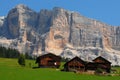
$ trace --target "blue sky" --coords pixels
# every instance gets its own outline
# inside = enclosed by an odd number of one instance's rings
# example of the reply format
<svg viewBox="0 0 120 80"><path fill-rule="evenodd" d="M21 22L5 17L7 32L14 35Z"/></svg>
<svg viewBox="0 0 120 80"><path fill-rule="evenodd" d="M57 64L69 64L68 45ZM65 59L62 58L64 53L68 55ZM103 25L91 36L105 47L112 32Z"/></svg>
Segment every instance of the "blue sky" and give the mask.
<svg viewBox="0 0 120 80"><path fill-rule="evenodd" d="M120 0L0 0L0 16L2 16L7 15L9 10L16 6L18 4L24 4L28 6L32 9L38 12L42 9L52 9L54 7L61 7L66 9L69 10L78 12L84 16L89 17L87 18L92 18L106 23L112 25L118 26L119 25L120 27Z"/></svg>

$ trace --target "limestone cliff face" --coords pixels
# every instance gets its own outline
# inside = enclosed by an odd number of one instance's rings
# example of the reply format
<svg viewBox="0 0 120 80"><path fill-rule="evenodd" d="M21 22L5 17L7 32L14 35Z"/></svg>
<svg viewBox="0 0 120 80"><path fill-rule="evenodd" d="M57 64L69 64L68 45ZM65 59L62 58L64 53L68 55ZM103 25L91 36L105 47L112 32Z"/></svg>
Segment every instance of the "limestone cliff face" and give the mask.
<svg viewBox="0 0 120 80"><path fill-rule="evenodd" d="M68 19L69 13L63 9L59 8L57 8L57 7L53 9L52 13L53 13L51 17L52 19L52 25L50 26L50 30L48 35L47 36L45 41L46 45L46 50L54 53L55 51L57 55L58 54L59 54L63 51L64 47L69 41L69 39L68 41L69 37L70 29L69 31L70 26L69 28L69 23Z"/></svg>
<svg viewBox="0 0 120 80"><path fill-rule="evenodd" d="M24 31L28 31L28 32L36 27L37 15L38 14L27 7L27 6L21 4L17 6L11 10L10 11L7 17L7 25L9 29L10 34L12 38L17 38L22 35L21 34L21 33L24 34Z"/></svg>
<svg viewBox="0 0 120 80"><path fill-rule="evenodd" d="M71 58L75 56L80 56L82 59L87 60L91 60L97 57L98 56L102 56L106 58L111 61L113 65L120 65L120 27L114 26L110 26L108 25L95 20L90 19L83 16L78 13L65 10L61 8L56 7L51 10L44 10L44 9L37 13L26 6L21 4L14 8L9 12L7 17L3 20L0 19L0 45L7 47L15 48L24 53L27 52L31 54L32 55L38 55L43 53L44 52L51 52L64 57L68 57Z"/></svg>

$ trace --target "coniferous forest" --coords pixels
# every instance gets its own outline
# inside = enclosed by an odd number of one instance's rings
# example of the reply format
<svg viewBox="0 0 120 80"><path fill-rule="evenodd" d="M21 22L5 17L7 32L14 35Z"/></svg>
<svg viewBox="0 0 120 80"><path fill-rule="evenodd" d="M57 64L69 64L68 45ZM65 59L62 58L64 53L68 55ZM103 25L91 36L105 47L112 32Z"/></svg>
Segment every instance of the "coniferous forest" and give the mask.
<svg viewBox="0 0 120 80"><path fill-rule="evenodd" d="M18 57L20 53L20 52L15 49L8 48L2 47L0 47L0 57L5 58L18 58Z"/></svg>
<svg viewBox="0 0 120 80"><path fill-rule="evenodd" d="M0 57L3 58L17 58L21 55L19 54L24 54L23 53L20 53L18 50L10 48L0 47ZM24 55L26 59L33 59L32 56L31 56L27 53L25 53Z"/></svg>

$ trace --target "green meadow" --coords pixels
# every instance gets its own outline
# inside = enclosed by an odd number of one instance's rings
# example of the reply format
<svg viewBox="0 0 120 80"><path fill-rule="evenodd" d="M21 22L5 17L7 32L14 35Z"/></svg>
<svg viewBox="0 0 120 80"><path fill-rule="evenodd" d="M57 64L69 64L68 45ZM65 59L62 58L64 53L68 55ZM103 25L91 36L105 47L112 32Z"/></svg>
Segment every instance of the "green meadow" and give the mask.
<svg viewBox="0 0 120 80"><path fill-rule="evenodd" d="M0 58L0 80L120 80L120 76L99 76L95 75L79 74L71 72L63 72L58 69L46 68L38 68L34 69L31 67L37 67L37 63L36 65L34 60L26 60L26 66L24 67L19 66L18 62L17 64L17 59L16 59ZM116 68L119 70L120 72L120 68ZM62 69L62 66L61 67Z"/></svg>

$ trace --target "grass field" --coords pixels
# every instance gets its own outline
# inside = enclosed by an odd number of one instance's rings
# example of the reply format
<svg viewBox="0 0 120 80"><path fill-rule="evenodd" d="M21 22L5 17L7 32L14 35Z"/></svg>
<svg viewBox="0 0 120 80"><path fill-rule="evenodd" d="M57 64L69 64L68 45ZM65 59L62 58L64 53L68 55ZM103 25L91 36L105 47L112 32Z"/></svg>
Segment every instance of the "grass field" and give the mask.
<svg viewBox="0 0 120 80"><path fill-rule="evenodd" d="M30 67L34 67L38 65L35 64L35 61L31 60L26 60L26 66L24 67L19 66L17 62L17 59L10 59L4 58L0 58L0 80L120 80L120 76L102 76L92 75L80 74L76 74L72 72L62 72L57 69L41 68L33 69ZM29 65L31 62L31 66ZM119 69L120 71L120 68Z"/></svg>

